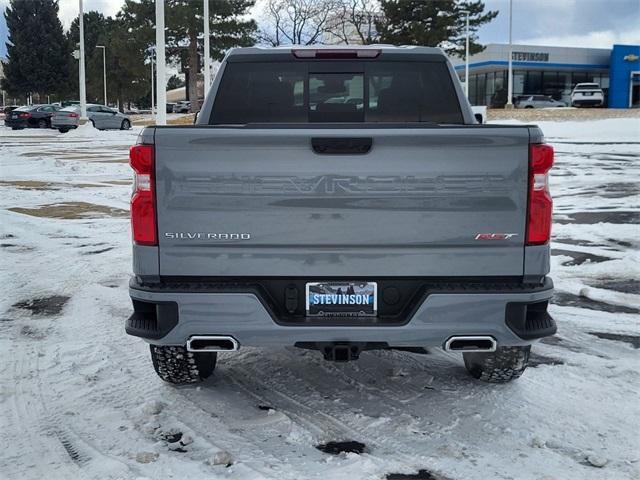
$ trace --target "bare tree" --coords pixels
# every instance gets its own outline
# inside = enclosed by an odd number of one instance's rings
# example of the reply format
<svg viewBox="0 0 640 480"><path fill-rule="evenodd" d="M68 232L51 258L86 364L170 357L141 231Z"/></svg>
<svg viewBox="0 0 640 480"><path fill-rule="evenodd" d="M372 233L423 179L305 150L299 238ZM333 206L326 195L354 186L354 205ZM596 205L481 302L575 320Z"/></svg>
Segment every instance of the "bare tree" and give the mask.
<svg viewBox="0 0 640 480"><path fill-rule="evenodd" d="M277 46L285 44L306 45L317 43L324 43L323 35L329 32L332 16L337 12L340 5L340 0L269 0L264 11L265 21L259 35L260 40L273 46Z"/></svg>
<svg viewBox="0 0 640 480"><path fill-rule="evenodd" d="M377 0L340 0L340 14L333 17L334 21L330 32L335 36L339 38L340 43L353 44L361 44L365 45L378 42L379 36L376 29L376 22L380 22L382 18L382 14Z"/></svg>

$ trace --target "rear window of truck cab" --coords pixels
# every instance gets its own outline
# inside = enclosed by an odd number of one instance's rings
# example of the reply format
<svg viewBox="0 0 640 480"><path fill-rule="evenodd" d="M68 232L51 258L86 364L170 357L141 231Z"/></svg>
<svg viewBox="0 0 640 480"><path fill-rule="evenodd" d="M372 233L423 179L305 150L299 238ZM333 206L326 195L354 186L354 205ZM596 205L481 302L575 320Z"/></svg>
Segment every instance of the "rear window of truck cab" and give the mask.
<svg viewBox="0 0 640 480"><path fill-rule="evenodd" d="M329 62L294 61L290 62L233 62L226 65L216 96L209 124L290 123L397 123L418 122L460 124L464 123L458 100L449 70L444 62L403 62L383 61L361 62Z"/></svg>

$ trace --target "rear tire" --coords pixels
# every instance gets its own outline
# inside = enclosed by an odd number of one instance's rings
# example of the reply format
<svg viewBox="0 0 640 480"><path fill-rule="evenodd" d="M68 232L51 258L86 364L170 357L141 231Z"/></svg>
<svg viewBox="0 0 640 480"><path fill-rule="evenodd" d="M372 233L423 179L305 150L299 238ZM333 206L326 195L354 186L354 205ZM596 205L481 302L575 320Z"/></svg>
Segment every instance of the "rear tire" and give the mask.
<svg viewBox="0 0 640 480"><path fill-rule="evenodd" d="M159 377L166 382L177 385L182 385L198 383L211 376L216 366L217 353L213 352L201 353L188 352L184 346L168 346L150 345L151 358L153 363L154 368Z"/></svg>
<svg viewBox="0 0 640 480"><path fill-rule="evenodd" d="M528 363L531 346L525 346L521 347L499 347L495 352L487 353L464 353L463 355L466 369L472 377L491 383L507 383L520 377L527 367Z"/></svg>
<svg viewBox="0 0 640 480"><path fill-rule="evenodd" d="M40 119L37 124L37 127L41 129L48 128L49 128L48 122L46 120L42 119Z"/></svg>
<svg viewBox="0 0 640 480"><path fill-rule="evenodd" d="M61 133L66 133L70 130L67 128L58 128L58 131Z"/></svg>
<svg viewBox="0 0 640 480"><path fill-rule="evenodd" d="M131 124L129 120L125 119L122 122L121 126L121 130L128 130L131 128Z"/></svg>

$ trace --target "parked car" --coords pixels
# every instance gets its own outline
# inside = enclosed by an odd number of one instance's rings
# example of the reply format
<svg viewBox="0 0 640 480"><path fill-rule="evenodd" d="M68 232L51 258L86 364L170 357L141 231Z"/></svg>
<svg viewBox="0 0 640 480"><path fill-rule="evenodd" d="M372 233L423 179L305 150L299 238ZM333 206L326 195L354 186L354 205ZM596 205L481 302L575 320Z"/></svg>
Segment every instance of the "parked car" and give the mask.
<svg viewBox="0 0 640 480"><path fill-rule="evenodd" d="M556 100L549 96L543 95L529 95L531 96L524 97L519 100L516 105L516 108L540 108L563 107L567 107L566 103L561 101Z"/></svg>
<svg viewBox="0 0 640 480"><path fill-rule="evenodd" d="M45 104L47 105L34 105L18 107L10 112L5 118L5 125L15 130L27 128L51 128L51 119L54 113L61 108L55 105Z"/></svg>
<svg viewBox="0 0 640 480"><path fill-rule="evenodd" d="M555 334L556 323L546 310L554 288L549 273L552 203L547 180L554 153L538 126L478 124L447 56L437 47L346 47L244 48L230 50L194 126L144 127L129 155L136 180L131 202L134 276L129 283L134 312L126 322L126 332L149 342L153 367L163 380L174 384L197 383L213 374L218 352L232 352L245 347L296 347L319 351L327 361L355 361L363 350L440 348L462 354L471 377L502 384L523 374L534 340ZM363 109L351 103L324 103L323 98L354 90L363 91ZM304 94L296 101L293 82L299 82ZM370 88L361 88L372 77Z"/></svg>
<svg viewBox="0 0 640 480"><path fill-rule="evenodd" d="M11 111L15 110L15 109L19 108L19 105L6 105L8 106L3 106L1 111L0 114L0 119L5 119Z"/></svg>
<svg viewBox="0 0 640 480"><path fill-rule="evenodd" d="M166 113L173 113L173 110L176 104L177 103L167 103L166 106Z"/></svg>
<svg viewBox="0 0 640 480"><path fill-rule="evenodd" d="M65 133L70 130L77 128L79 124L80 110L79 105L72 105L63 108L56 112L54 114L51 121L52 128L58 129L61 133Z"/></svg>
<svg viewBox="0 0 640 480"><path fill-rule="evenodd" d="M571 94L571 105L576 107L585 106L602 106L604 103L604 92L597 83L580 83L576 85Z"/></svg>
<svg viewBox="0 0 640 480"><path fill-rule="evenodd" d="M3 109L3 113L6 115L10 113L12 111L20 107L20 105L10 105L8 106L4 106Z"/></svg>
<svg viewBox="0 0 640 480"><path fill-rule="evenodd" d="M173 107L173 113L190 113L191 103L190 101L178 101Z"/></svg>
<svg viewBox="0 0 640 480"><path fill-rule="evenodd" d="M94 127L100 130L111 129L118 129L125 130L131 128L131 123L127 116L112 108L94 104L87 104L87 117ZM52 120L52 127L57 129L63 133L78 127L80 118L80 108L77 104L60 110L54 116Z"/></svg>

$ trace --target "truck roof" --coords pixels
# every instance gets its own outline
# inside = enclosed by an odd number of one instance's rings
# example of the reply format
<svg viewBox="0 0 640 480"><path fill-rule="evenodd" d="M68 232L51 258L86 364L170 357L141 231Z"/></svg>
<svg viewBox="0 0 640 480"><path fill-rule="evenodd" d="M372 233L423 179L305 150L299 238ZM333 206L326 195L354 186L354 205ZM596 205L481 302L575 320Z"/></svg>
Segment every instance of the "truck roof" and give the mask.
<svg viewBox="0 0 640 480"><path fill-rule="evenodd" d="M378 51L385 56L390 55L405 55L409 54L418 55L436 55L446 57L445 53L439 48L435 47L415 46L409 45L397 46L386 44L373 44L371 45L292 45L272 47L262 46L258 46L239 48L233 48L228 51L227 58L243 55L284 55L290 55L294 51L315 51L334 52L339 53L344 52L373 51Z"/></svg>

